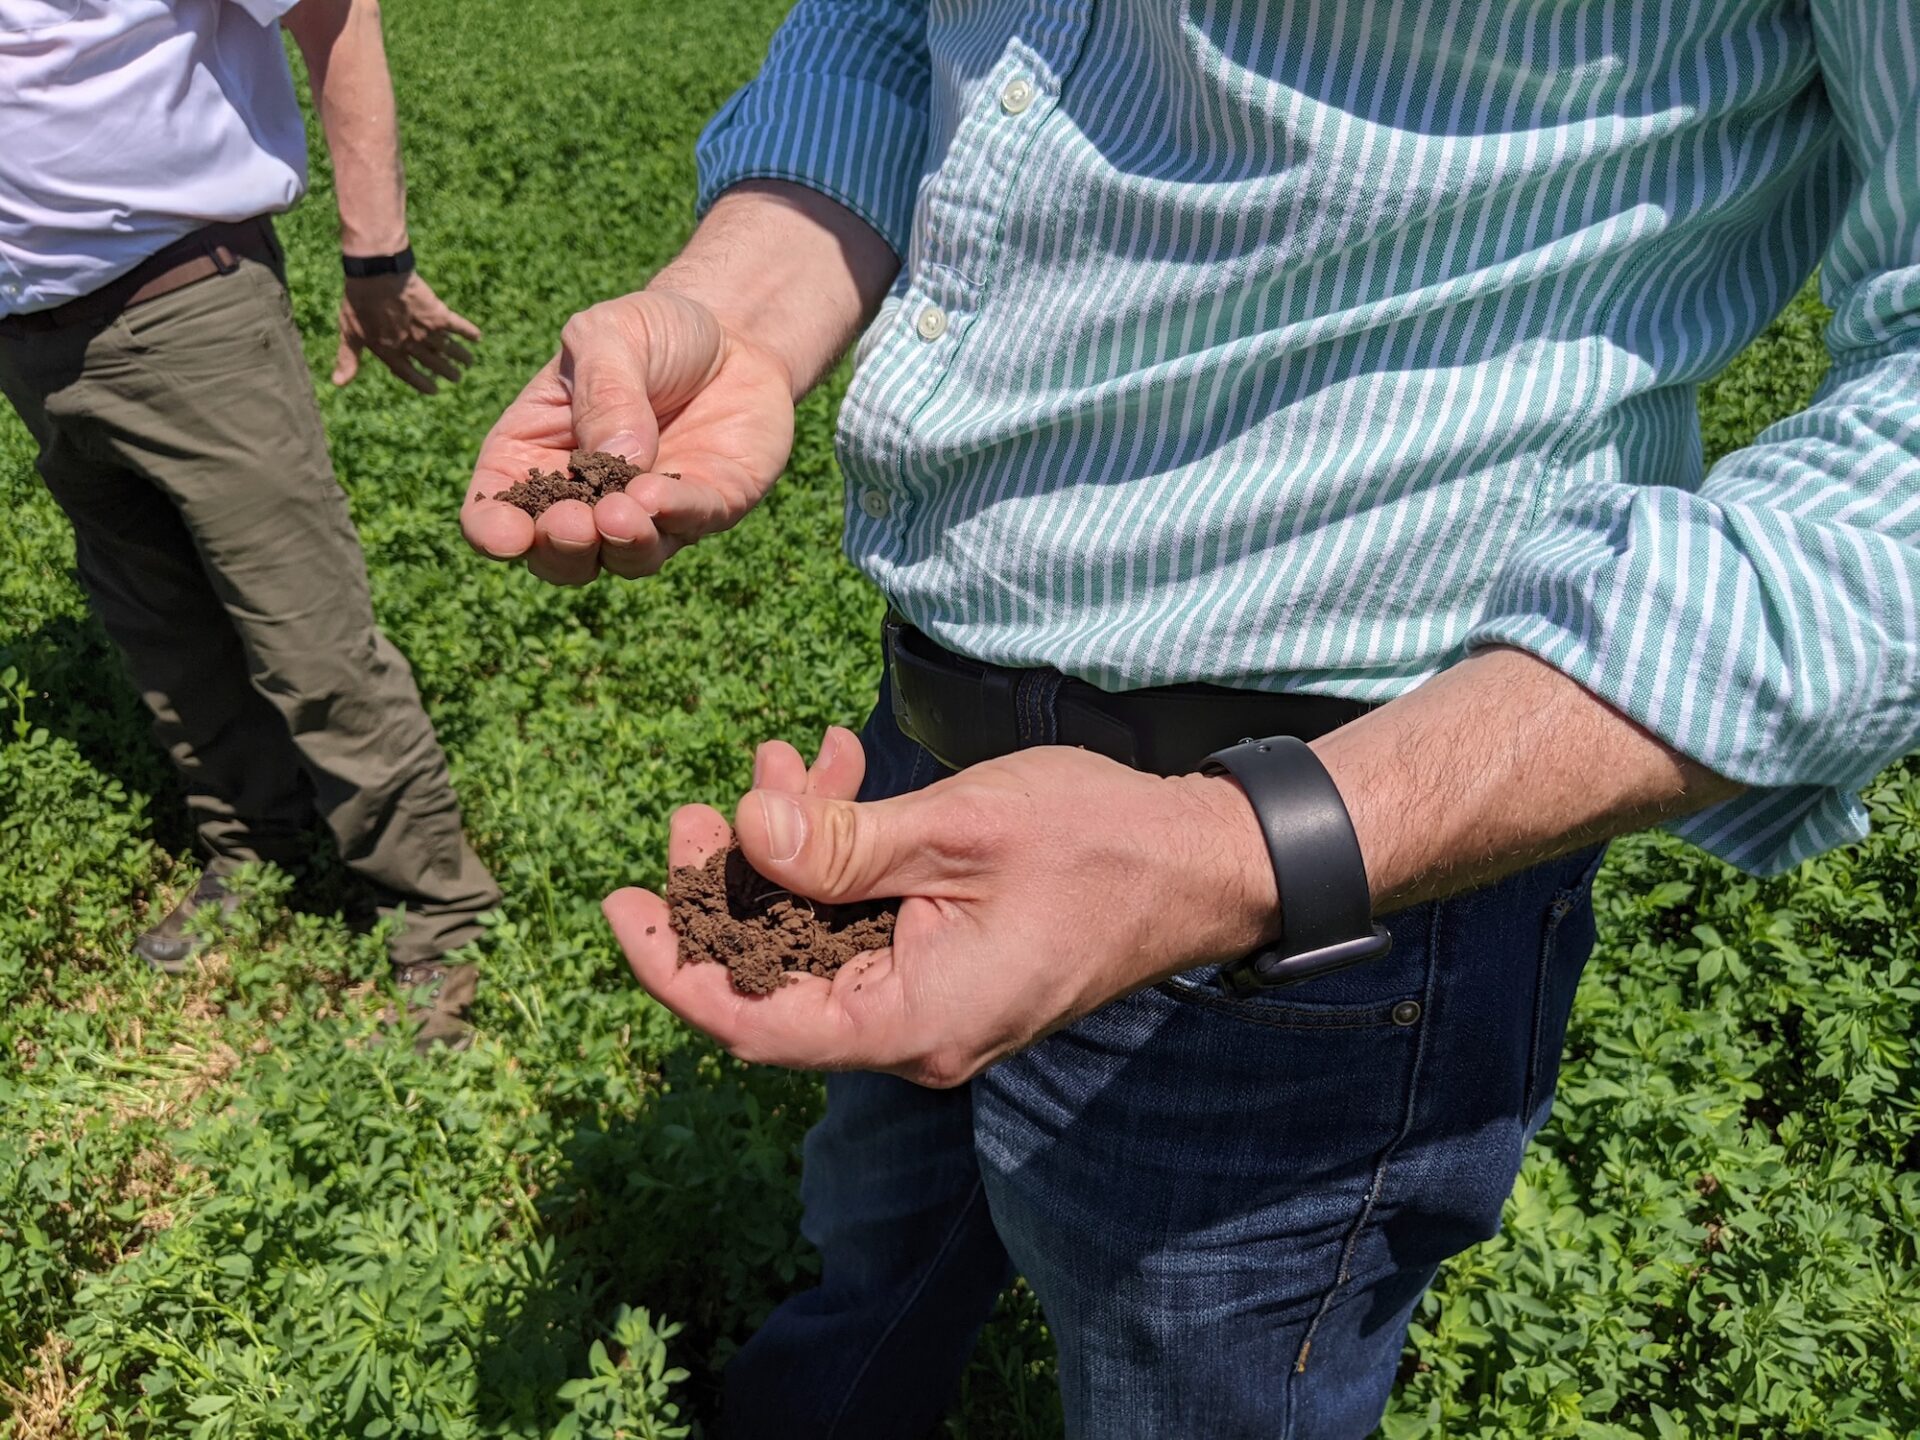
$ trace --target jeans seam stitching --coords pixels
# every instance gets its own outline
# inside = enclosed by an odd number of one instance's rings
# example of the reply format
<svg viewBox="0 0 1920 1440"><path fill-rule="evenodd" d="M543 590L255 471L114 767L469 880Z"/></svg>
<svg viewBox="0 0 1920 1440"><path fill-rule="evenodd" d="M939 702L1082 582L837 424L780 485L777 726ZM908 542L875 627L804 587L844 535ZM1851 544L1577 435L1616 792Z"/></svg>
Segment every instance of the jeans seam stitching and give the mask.
<svg viewBox="0 0 1920 1440"><path fill-rule="evenodd" d="M1531 1115L1538 1101L1538 1079L1542 1067L1541 1042L1550 981L1560 928L1573 909L1573 895L1570 888L1555 895L1541 940L1537 961L1534 1002L1524 1083L1521 1117L1523 1125Z"/></svg>
<svg viewBox="0 0 1920 1440"><path fill-rule="evenodd" d="M918 789L924 760L930 757L930 752L917 742L913 742L913 753L907 778L905 793L913 793Z"/></svg>
<svg viewBox="0 0 1920 1440"><path fill-rule="evenodd" d="M1308 1324L1288 1375L1287 1414L1283 1440L1291 1440L1295 1433L1299 1400L1298 1377L1303 1374L1315 1333L1350 1276L1350 1266L1359 1241L1382 1189L1388 1165L1412 1130L1428 1030L1423 1024L1417 1036L1400 1130L1381 1152L1362 1203L1343 1245L1337 1272ZM1430 1015L1438 960L1440 920L1445 908L1444 902L1435 904L1429 925L1426 982L1423 992L1423 1014Z"/></svg>
<svg viewBox="0 0 1920 1440"><path fill-rule="evenodd" d="M967 1217L984 1192L984 1177L976 1177L975 1183L919 1280L898 1308L865 1357L847 1386L841 1402L827 1428L825 1440L833 1440L850 1405L875 1359L925 1290L931 1279L955 1244Z"/></svg>
<svg viewBox="0 0 1920 1440"><path fill-rule="evenodd" d="M1545 1062L1541 1054L1542 1024L1553 962L1558 953L1558 940L1563 926L1583 902L1590 903L1591 885L1600 862L1598 858L1584 870L1580 880L1558 892L1549 908L1549 916L1542 938L1536 973L1536 986L1524 1084L1521 1118L1523 1125L1529 1120L1539 1102L1539 1077Z"/></svg>

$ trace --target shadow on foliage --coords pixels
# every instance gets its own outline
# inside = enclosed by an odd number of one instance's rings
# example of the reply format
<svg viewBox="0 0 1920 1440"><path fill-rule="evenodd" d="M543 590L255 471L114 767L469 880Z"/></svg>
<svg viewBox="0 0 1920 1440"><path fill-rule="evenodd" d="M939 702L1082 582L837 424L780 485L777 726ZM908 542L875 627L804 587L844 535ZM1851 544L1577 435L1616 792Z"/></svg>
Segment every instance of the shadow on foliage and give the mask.
<svg viewBox="0 0 1920 1440"><path fill-rule="evenodd" d="M147 799L154 844L177 858L197 855L196 840L180 779L151 733L151 718L127 672L120 653L95 618L58 617L0 644L0 668L16 666L31 687L28 714L32 724L73 745L92 768L121 782L129 795ZM294 908L318 914L343 914L356 930L364 931L377 922L376 897L359 885L340 863L329 838L316 820L290 901Z"/></svg>
<svg viewBox="0 0 1920 1440"><path fill-rule="evenodd" d="M128 678L119 653L96 620L62 616L0 644L0 667L15 665L32 686L29 715L31 722L72 743L95 769L120 780L129 792L150 797L157 843L176 854L191 849L193 838L178 777L151 736L149 715Z"/></svg>
<svg viewBox="0 0 1920 1440"><path fill-rule="evenodd" d="M612 1328L619 1306L647 1307L658 1320L685 1325L673 1344L673 1360L692 1372L681 1394L683 1413L711 1425L717 1407L719 1371L748 1334L785 1295L810 1283L818 1261L798 1230L799 1141L819 1110L819 1085L813 1076L744 1066L703 1047L667 1056L658 1085L634 1111L589 1100L563 1119L576 1126L561 1145L558 1166L539 1180L539 1231L522 1258L529 1284L497 1305L480 1330L488 1339L475 1357L483 1429L550 1427L563 1413L555 1394L565 1382L586 1375L595 1340L614 1348Z"/></svg>

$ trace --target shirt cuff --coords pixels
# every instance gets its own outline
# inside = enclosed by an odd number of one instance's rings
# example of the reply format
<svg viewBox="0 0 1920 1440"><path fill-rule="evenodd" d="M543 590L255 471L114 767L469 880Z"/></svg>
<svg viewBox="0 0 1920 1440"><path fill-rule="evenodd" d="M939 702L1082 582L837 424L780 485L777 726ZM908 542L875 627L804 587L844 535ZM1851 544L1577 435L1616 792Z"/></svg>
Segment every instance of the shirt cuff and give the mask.
<svg viewBox="0 0 1920 1440"><path fill-rule="evenodd" d="M697 213L701 215L730 187L751 179L783 180L812 188L846 207L873 228L903 261L908 251L914 205L924 159L927 119L924 98L904 96L867 80L784 74L759 78L735 94L705 128L695 148L699 177Z"/></svg>

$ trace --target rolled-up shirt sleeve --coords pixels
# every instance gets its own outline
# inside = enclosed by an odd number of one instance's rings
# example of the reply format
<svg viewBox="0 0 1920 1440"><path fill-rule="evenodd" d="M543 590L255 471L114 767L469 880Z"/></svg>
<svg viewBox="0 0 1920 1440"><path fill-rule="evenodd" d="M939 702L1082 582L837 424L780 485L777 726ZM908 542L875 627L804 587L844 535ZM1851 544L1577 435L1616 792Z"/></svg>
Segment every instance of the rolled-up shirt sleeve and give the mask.
<svg viewBox="0 0 1920 1440"><path fill-rule="evenodd" d="M814 188L857 213L903 258L928 138L930 85L924 0L800 0L775 35L760 74L722 107L700 136L696 151L699 175L698 208L701 214L728 188L748 179L782 179Z"/></svg>
<svg viewBox="0 0 1920 1440"><path fill-rule="evenodd" d="M1469 644L1512 644L1537 654L1683 753L1751 789L1740 797L1675 823L1672 829L1742 868L1767 875L1866 833L1866 814L1856 794L1883 766L1920 745L1920 7L1877 0L1814 0L1815 21L1825 79L1859 183L1822 263L1822 288L1834 314L1826 337L1835 362L1813 404L1713 467L1697 490L1625 483L1574 487L1508 563Z"/></svg>

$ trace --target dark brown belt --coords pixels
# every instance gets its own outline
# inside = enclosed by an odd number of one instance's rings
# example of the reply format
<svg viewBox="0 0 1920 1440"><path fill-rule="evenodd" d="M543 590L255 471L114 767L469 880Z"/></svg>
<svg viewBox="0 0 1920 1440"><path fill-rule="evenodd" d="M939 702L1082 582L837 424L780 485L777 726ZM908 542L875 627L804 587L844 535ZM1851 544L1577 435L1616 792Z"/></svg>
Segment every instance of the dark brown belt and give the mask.
<svg viewBox="0 0 1920 1440"><path fill-rule="evenodd" d="M234 272L241 258L278 266L280 253L271 223L265 216L244 221L215 223L176 240L102 287L50 309L0 318L0 324L19 331L40 332L110 321L125 310L213 276Z"/></svg>
<svg viewBox="0 0 1920 1440"><path fill-rule="evenodd" d="M1314 695L1256 692L1195 683L1111 693L1051 670L1010 669L974 661L950 652L895 616L884 626L895 718L900 730L954 770L1031 745L1052 743L1083 747L1150 774L1177 775L1196 771L1208 755L1247 739L1285 735L1311 741L1374 709L1369 704Z"/></svg>

